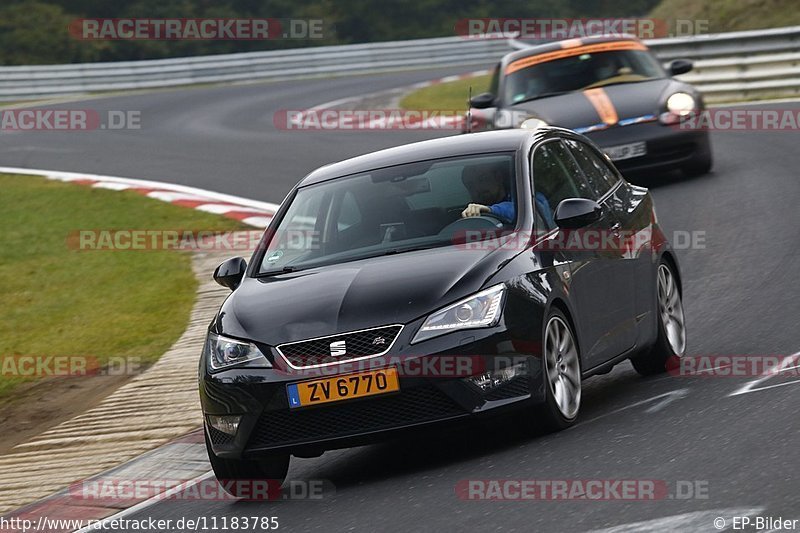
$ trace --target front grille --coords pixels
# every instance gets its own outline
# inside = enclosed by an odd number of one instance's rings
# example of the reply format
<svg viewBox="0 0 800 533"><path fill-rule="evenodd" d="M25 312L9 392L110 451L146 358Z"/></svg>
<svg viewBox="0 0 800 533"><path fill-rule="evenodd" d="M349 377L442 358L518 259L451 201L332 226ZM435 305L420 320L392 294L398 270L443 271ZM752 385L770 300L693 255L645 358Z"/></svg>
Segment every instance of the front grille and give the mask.
<svg viewBox="0 0 800 533"><path fill-rule="evenodd" d="M370 329L284 344L276 347L291 366L298 368L303 368L329 364L334 364L359 358L378 355L387 352L401 330L402 325L392 325ZM340 355L332 355L332 351L339 348L332 348L332 343L340 343L344 342L344 353Z"/></svg>
<svg viewBox="0 0 800 533"><path fill-rule="evenodd" d="M233 436L220 431L209 425L207 427L210 439L213 444L218 445L228 445L232 443L234 439Z"/></svg>
<svg viewBox="0 0 800 533"><path fill-rule="evenodd" d="M429 385L405 390L396 394L346 402L340 404L291 410L267 411L259 419L252 433L248 448L253 449L298 443L313 442L318 440L342 437L449 418L467 413L464 409L433 386Z"/></svg>

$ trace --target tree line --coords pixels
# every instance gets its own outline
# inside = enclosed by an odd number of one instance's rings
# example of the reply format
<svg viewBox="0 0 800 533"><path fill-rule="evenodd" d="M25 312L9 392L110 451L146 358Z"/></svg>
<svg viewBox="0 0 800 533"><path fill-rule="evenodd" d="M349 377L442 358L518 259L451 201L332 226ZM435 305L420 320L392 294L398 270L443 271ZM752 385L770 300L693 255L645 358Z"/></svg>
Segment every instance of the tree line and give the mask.
<svg viewBox="0 0 800 533"><path fill-rule="evenodd" d="M454 35L458 20L489 17L534 18L630 17L646 15L660 0L530 0L523 2L517 0L112 0L3 0L0 10L0 65L25 65L151 59L326 45L400 40ZM83 18L146 18L150 19L257 18L321 20L321 38L247 40L80 40L69 32L70 25Z"/></svg>

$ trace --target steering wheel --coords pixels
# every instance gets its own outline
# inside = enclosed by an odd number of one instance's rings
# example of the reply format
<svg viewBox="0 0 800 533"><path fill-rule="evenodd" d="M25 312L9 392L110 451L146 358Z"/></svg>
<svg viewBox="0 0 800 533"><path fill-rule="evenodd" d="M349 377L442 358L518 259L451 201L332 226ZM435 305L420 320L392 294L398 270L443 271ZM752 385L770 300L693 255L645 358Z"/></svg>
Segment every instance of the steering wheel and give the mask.
<svg viewBox="0 0 800 533"><path fill-rule="evenodd" d="M503 228L505 224L501 218L491 213L486 213L479 216L460 218L444 227L439 233L440 236L450 236L459 231L468 231L495 230Z"/></svg>

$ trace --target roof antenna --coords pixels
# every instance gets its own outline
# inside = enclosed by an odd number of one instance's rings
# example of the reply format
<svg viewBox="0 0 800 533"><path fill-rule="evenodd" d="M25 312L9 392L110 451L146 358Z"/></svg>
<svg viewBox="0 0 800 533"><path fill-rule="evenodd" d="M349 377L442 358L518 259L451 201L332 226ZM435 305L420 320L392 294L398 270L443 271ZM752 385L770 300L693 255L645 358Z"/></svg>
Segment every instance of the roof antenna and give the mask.
<svg viewBox="0 0 800 533"><path fill-rule="evenodd" d="M472 123L471 111L472 85L469 86L468 95L467 107L466 120L467 121L466 128L466 133L471 133L472 127L471 129Z"/></svg>

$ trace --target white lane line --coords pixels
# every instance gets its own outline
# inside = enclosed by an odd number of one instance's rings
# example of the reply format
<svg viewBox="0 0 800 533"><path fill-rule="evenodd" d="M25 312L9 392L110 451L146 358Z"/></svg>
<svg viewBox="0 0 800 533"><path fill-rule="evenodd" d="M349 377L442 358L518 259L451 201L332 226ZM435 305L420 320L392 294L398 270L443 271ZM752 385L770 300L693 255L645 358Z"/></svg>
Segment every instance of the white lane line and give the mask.
<svg viewBox="0 0 800 533"><path fill-rule="evenodd" d="M104 519L108 521L125 518L137 512L147 508L163 500L168 498L204 481L214 477L213 471L209 471L188 481L175 486L164 492L155 495L133 506L123 510ZM74 531L74 533L87 533L97 531L93 524Z"/></svg>
<svg viewBox="0 0 800 533"><path fill-rule="evenodd" d="M778 368L762 376L747 383L727 396L731 397L752 392L761 391L783 386L795 384L800 384L800 379L757 388L759 384L779 375L785 371L800 368L800 365L797 364L800 357L800 351L787 357L783 360Z"/></svg>
<svg viewBox="0 0 800 533"><path fill-rule="evenodd" d="M761 514L766 508L760 507L758 508L740 508L714 509L680 514L600 529L593 530L588 533L644 533L654 531L712 531L732 528L733 517L752 516ZM715 525L715 519L721 519L725 521L719 529Z"/></svg>
<svg viewBox="0 0 800 533"><path fill-rule="evenodd" d="M689 389L678 389L668 394L664 399L645 410L646 413L654 413L659 411L665 408L672 403L677 400L685 398L689 394Z"/></svg>
<svg viewBox="0 0 800 533"><path fill-rule="evenodd" d="M121 190L125 190L131 188L129 185L120 183L105 182L101 181L93 184L92 187L95 188L100 188L120 191Z"/></svg>
<svg viewBox="0 0 800 533"><path fill-rule="evenodd" d="M207 203L196 206L194 209L215 214L225 214L231 212L243 212L252 213L257 216L265 214L263 211L252 208L230 204Z"/></svg>
<svg viewBox="0 0 800 533"><path fill-rule="evenodd" d="M193 194L166 191L163 190L154 191L148 192L146 196L166 202L172 202L184 200L193 201L209 201L209 198Z"/></svg>
<svg viewBox="0 0 800 533"><path fill-rule="evenodd" d="M270 223L273 217L265 216L256 216L252 217L247 217L242 219L241 222L248 225L261 228L266 228Z"/></svg>
<svg viewBox="0 0 800 533"><path fill-rule="evenodd" d="M603 414L588 420L580 422L576 427L596 421L618 413L627 410L659 400L661 401L647 409L645 412L650 413L656 412L661 410L676 400L686 398L689 393L689 389L688 388L678 389L649 398Z"/></svg>

